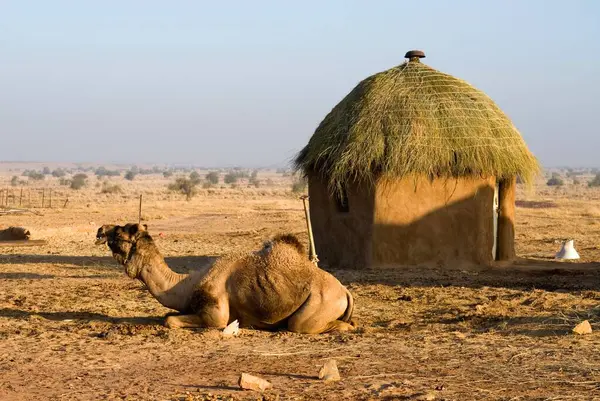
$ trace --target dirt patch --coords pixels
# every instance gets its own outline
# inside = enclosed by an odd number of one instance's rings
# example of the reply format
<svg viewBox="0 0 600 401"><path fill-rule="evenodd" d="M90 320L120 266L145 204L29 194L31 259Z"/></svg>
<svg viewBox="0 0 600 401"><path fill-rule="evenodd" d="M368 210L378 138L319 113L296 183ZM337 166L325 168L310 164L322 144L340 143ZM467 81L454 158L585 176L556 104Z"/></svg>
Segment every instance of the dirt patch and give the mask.
<svg viewBox="0 0 600 401"><path fill-rule="evenodd" d="M117 209L109 203L92 203L95 193L73 199L69 209L44 210L43 215L5 216L6 225L23 225L49 244L34 248L3 248L0 258L0 400L287 400L406 400L427 399L446 400L491 399L495 400L600 399L600 286L600 232L577 209L585 210L587 198L557 194L553 201L568 213L549 213L550 207L517 209L517 252L524 260L488 269L448 266L332 271L355 295L357 332L311 336L282 332L273 333L242 329L238 337L224 339L217 330L167 330L162 321L169 311L156 302L139 282L128 279L104 248L93 246L95 232L101 224L136 221L137 199L113 198L122 201ZM170 198L158 186L145 198L147 215L161 218L146 221L168 263L179 272L194 270L226 252L259 246L266 238L281 232L301 233L306 243L302 204L296 197L227 191L200 196L189 202ZM557 250L552 238L573 237L583 259L571 264L550 260ZM273 382L273 388L262 394L241 390L236 384L242 371ZM317 377L320 368L328 358L335 358L342 380L326 384ZM570 330L587 318L595 331L588 335L576 336Z"/></svg>

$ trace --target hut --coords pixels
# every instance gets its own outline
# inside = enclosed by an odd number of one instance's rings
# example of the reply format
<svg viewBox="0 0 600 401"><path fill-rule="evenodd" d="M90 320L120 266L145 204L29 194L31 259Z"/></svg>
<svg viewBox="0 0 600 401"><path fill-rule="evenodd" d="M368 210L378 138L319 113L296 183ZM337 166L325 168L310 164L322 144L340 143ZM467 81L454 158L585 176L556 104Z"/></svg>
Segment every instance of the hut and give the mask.
<svg viewBox="0 0 600 401"><path fill-rule="evenodd" d="M311 219L318 258L332 268L357 268L373 266L430 264L445 265L461 262L487 265L496 260L509 260L515 257L514 241L515 193L517 175L525 182L531 182L539 170L539 165L512 122L486 94L462 80L439 71L420 61L426 55L420 51L409 51L405 56L408 60L397 66L364 79L326 115L306 145L295 157L295 166L307 177Z"/></svg>

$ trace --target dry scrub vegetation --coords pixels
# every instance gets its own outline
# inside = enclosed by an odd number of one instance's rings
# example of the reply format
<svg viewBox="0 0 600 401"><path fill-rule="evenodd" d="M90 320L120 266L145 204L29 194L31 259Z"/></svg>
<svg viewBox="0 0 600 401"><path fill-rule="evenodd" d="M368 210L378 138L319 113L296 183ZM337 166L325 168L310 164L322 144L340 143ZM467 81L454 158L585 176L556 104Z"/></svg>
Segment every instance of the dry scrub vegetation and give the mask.
<svg viewBox="0 0 600 401"><path fill-rule="evenodd" d="M483 270L457 266L333 272L356 296L356 319L362 328L353 333L310 336L242 330L239 336L225 339L215 330L166 330L161 319L167 312L138 282L128 279L111 258L106 248L93 245L96 230L100 224L136 221L139 195L144 194L143 219L171 267L181 272L196 269L221 254L235 250L256 248L268 237L282 231L295 233L307 240L302 203L292 189L295 178L272 171L258 171L259 188L244 178L232 185L223 183L224 170L218 184L198 188L188 202L185 194L167 189L180 173L136 174L132 181L116 176L98 178L90 171L85 186L77 191L59 186L60 177L47 176L29 186L53 186L71 199L66 208L38 209L39 214L0 216L0 226L23 225L32 231L32 239L46 239L49 245L29 248L0 248L0 399L5 400L214 400L218 399L397 400L600 400L600 263L600 189L571 183L549 188L544 177L532 193L519 189L517 213L517 248L521 262ZM236 381L243 371L272 381L274 388L262 394L240 390ZM582 259L576 262L557 262L551 259L564 239L573 238ZM336 358L342 381L325 384L316 377L326 358ZM582 336L571 333L572 327L587 318L596 332ZM5 171L0 180L8 186L15 171ZM121 190L102 190L117 185ZM203 179L209 171L198 171Z"/></svg>

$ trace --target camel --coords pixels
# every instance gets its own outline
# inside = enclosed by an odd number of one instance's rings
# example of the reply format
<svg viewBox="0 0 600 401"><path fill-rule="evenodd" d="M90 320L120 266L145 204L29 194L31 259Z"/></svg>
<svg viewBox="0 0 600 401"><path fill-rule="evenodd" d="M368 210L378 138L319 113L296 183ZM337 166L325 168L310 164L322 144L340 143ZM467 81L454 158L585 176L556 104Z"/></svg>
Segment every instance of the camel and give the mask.
<svg viewBox="0 0 600 401"><path fill-rule="evenodd" d="M11 226L5 229L0 229L0 240L6 241L29 240L30 238L30 231L22 227Z"/></svg>
<svg viewBox="0 0 600 401"><path fill-rule="evenodd" d="M224 328L234 320L238 320L240 327L273 331L282 330L306 334L351 331L357 327L351 320L354 308L354 301L350 292L332 275L309 261L301 242L292 234L279 235L265 243L261 250L242 254L232 254L221 257L212 264L189 274L179 274L170 269L144 225L130 223L123 226L115 225L104 225L97 230L96 245L107 244L117 262L122 265L130 278L142 281L153 296L165 307L176 310L181 314L167 315L165 325L170 328Z"/></svg>

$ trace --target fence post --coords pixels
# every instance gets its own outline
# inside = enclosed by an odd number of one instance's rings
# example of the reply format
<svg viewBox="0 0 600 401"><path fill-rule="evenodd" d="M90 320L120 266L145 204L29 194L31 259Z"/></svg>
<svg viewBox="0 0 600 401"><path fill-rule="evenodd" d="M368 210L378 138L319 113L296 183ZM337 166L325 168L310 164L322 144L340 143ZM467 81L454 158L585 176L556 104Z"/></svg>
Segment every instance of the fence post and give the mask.
<svg viewBox="0 0 600 401"><path fill-rule="evenodd" d="M42 197L41 208L44 208L45 200L45 190L46 189L42 188Z"/></svg>
<svg viewBox="0 0 600 401"><path fill-rule="evenodd" d="M23 206L22 205L23 189L21 186L20 192L19 207Z"/></svg>
<svg viewBox="0 0 600 401"><path fill-rule="evenodd" d="M52 190L50 187L49 192L49 208L52 208Z"/></svg>

